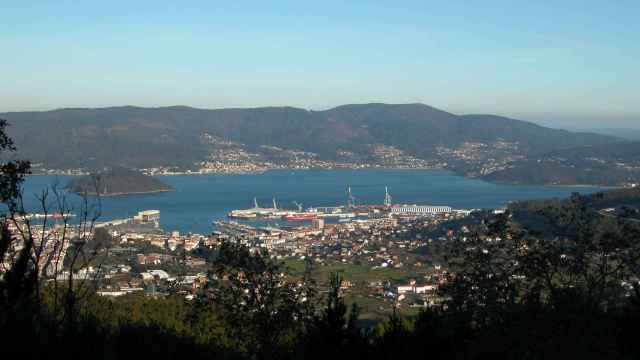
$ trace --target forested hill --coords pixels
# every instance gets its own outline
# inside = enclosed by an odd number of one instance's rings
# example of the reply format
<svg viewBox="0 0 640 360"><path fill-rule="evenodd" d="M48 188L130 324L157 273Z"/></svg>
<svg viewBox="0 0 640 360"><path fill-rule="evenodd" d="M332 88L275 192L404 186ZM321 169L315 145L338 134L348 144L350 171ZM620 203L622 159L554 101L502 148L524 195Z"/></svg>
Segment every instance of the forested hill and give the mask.
<svg viewBox="0 0 640 360"><path fill-rule="evenodd" d="M81 194L108 196L119 195L149 193L169 191L170 187L159 180L136 171L123 168L114 168L109 170L73 179L66 187L68 191Z"/></svg>
<svg viewBox="0 0 640 360"><path fill-rule="evenodd" d="M517 143L518 150L525 153L541 153L574 146L608 143L616 139L609 136L550 129L527 122L492 115L470 115L460 116L422 104L363 104L341 106L325 111L312 111L289 107L277 107L207 110L180 106L156 108L143 108L130 106L92 109L64 109L40 112L16 112L0 114L11 124L9 131L23 157L49 168L78 168L99 169L105 166L124 166L134 168L161 166L178 166L188 168L207 158L215 146L209 139L220 139L241 144L249 151L260 153L263 145L315 153L319 159L336 159L341 154L362 154L364 159L370 153L372 144L380 144L394 147L409 155L425 159L434 159L436 147L454 148L465 142L486 142L503 141Z"/></svg>
<svg viewBox="0 0 640 360"><path fill-rule="evenodd" d="M622 188L593 193L588 195L581 195L581 199L585 206L598 210L605 208L611 208L631 206L640 208L640 187ZM550 205L555 205L569 202L571 198L564 199L552 198L550 199L534 200L530 200L514 202L509 205L509 209L515 211L536 211Z"/></svg>
<svg viewBox="0 0 640 360"><path fill-rule="evenodd" d="M553 151L548 153L533 156L527 160L515 162L505 169L491 173L484 177L486 180L513 183L529 183L562 185L581 184L592 184L614 186L636 184L640 183L640 141L627 141L589 146L583 146Z"/></svg>

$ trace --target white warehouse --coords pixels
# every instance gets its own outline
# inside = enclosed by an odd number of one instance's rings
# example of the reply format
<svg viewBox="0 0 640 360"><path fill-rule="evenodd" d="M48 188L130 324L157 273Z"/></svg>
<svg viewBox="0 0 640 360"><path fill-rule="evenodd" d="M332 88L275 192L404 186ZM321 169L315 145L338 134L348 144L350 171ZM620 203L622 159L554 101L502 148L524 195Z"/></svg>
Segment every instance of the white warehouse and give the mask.
<svg viewBox="0 0 640 360"><path fill-rule="evenodd" d="M429 215L446 214L452 212L452 208L448 206L417 205L397 205L390 208L392 214L400 214L423 215Z"/></svg>

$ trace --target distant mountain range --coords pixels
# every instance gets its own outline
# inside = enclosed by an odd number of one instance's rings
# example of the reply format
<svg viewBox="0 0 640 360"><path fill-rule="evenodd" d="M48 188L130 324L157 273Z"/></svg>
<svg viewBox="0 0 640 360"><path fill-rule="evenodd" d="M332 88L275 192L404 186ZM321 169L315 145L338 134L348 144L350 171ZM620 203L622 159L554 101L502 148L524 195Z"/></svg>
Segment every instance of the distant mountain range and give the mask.
<svg viewBox="0 0 640 360"><path fill-rule="evenodd" d="M215 155L227 162L260 160L264 164L292 164L292 158L299 160L299 154L318 160L338 162L391 164L389 157L402 157L404 162L424 160L466 173L478 175L502 169L505 163L577 147L609 144L621 140L613 136L553 129L527 122L493 115L457 115L422 104L373 104L342 105L325 111L311 111L290 107L241 108L208 110L181 106L154 108L143 108L130 106L90 109L78 108L39 112L14 112L1 114L11 125L9 132L14 139L22 157L29 159L38 166L49 169L83 168L89 170L117 166L132 168L171 167L182 169L196 169ZM242 156L229 156L233 151L240 152Z"/></svg>
<svg viewBox="0 0 640 360"><path fill-rule="evenodd" d="M618 137L623 139L640 141L640 128L592 128L588 129L575 130L578 131L587 132L608 135ZM640 122L640 118L638 121Z"/></svg>

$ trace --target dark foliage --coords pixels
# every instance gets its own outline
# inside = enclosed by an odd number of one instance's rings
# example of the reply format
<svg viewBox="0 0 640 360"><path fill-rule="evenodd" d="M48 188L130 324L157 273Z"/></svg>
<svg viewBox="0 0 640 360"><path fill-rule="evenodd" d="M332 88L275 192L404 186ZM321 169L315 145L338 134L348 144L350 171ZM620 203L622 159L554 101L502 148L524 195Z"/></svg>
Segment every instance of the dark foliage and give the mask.
<svg viewBox="0 0 640 360"><path fill-rule="evenodd" d="M94 195L98 194L102 196L157 192L170 190L170 187L159 180L136 171L118 167L105 171L73 179L66 187L66 190L79 194L83 194Z"/></svg>

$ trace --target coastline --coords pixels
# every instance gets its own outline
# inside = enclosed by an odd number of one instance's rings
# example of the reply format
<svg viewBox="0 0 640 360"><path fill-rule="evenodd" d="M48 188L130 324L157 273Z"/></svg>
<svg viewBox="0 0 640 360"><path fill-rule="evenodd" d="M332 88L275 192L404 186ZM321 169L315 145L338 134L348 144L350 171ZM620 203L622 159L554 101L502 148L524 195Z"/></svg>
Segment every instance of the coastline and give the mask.
<svg viewBox="0 0 640 360"><path fill-rule="evenodd" d="M546 187L567 188L594 188L594 187L606 189L622 189L627 188L623 185L615 185L593 184L565 184L543 183L538 183L534 182L530 183L526 182L508 181L495 181L484 179L481 177L478 178L479 179L488 183L503 185L522 186L542 186ZM459 175L467 178L471 178L461 175Z"/></svg>
<svg viewBox="0 0 640 360"><path fill-rule="evenodd" d="M159 193L168 192L172 191L174 189L165 189L161 190L140 191L136 192L123 192L104 194L99 194L94 192L92 193L86 193L87 196L102 197L113 197L133 195L139 195ZM66 190L65 191L81 196L85 194L83 194L75 192L71 192Z"/></svg>
<svg viewBox="0 0 640 360"><path fill-rule="evenodd" d="M197 171L170 172L162 173L143 173L146 175L155 177L162 176L209 176L207 175L220 176L251 175L261 175L267 172L274 171L311 171L354 170L385 170L408 171L422 171L426 170L441 171L447 171L464 178L471 179L476 179L490 183L507 185L532 186L567 187L597 187L609 189L614 189L627 188L623 185L585 184L561 184L539 183L532 183L524 181L503 181L487 180L482 177L477 177L467 176L451 168L443 167L414 167L392 166L361 166L359 167L333 167L329 168L325 167L311 168L296 168L276 167L262 170L226 172L222 171L217 172ZM72 177L85 176L80 174L66 174L61 172L59 173L37 173L27 175L29 176L65 176ZM118 196L142 194L170 191L172 190L156 190L147 192L118 193L100 196ZM94 196L97 194L88 194Z"/></svg>
<svg viewBox="0 0 640 360"><path fill-rule="evenodd" d="M150 176L191 176L214 175L260 175L270 171L296 171L319 170L325 170L329 171L334 170L429 170L452 171L452 170L445 167L415 167L393 166L368 166L346 167L336 166L338 167L319 167L301 168L275 167L252 171L191 171L169 172L156 173L142 172L144 174ZM47 173L36 173L28 174L28 176L64 176L75 177L87 175L91 173L79 174L70 174L59 171L61 172Z"/></svg>

